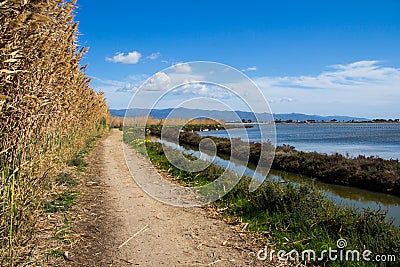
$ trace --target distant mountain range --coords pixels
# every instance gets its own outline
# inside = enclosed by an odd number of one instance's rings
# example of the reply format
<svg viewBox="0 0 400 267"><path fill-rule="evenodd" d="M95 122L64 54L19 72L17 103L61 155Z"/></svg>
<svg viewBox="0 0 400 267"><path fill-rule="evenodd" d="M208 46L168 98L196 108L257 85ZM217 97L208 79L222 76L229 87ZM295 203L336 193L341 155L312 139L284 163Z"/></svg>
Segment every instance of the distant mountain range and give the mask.
<svg viewBox="0 0 400 267"><path fill-rule="evenodd" d="M235 122L239 121L238 118L246 120L256 121L256 115L260 122L269 120L271 115L268 113L259 113L255 114L251 112L241 111L230 111L208 110L181 108L169 108L167 109L157 109L151 110L150 115L154 118L161 119L165 118L173 111L174 111L170 118L197 118L201 117L219 119L228 122ZM303 121L312 120L318 122L336 120L340 122L343 121L369 121L369 119L349 116L328 116L312 115L297 113L290 113L286 114L273 114L275 120L288 121L288 120L299 121ZM111 109L110 112L113 115L122 117L124 116L133 117L150 114L148 109L139 109Z"/></svg>

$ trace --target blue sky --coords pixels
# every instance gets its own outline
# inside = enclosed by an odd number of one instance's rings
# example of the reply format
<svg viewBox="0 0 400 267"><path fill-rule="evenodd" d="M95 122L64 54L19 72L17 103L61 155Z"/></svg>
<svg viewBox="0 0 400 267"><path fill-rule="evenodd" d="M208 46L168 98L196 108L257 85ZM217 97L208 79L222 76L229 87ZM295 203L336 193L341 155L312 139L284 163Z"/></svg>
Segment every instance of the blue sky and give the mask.
<svg viewBox="0 0 400 267"><path fill-rule="evenodd" d="M197 1L99 1L77 0L76 18L79 22L79 44L90 48L82 63L90 63L86 73L93 78L92 87L99 91L104 91L110 108L126 108L130 98L144 80L173 64L197 60L219 62L245 72L259 87L267 99L272 111L276 113L286 113L295 112L326 115L352 115L371 118L380 117L400 117L398 103L400 97L400 1Z"/></svg>

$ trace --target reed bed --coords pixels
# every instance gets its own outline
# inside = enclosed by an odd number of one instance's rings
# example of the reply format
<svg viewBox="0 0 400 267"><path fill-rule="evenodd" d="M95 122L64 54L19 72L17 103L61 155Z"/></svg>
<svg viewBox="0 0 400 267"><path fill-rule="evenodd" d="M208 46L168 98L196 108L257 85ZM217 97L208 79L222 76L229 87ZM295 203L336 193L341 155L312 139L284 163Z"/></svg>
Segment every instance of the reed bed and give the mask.
<svg viewBox="0 0 400 267"><path fill-rule="evenodd" d="M86 50L77 45L77 24L74 20L73 13L76 1L62 1L50 0L44 1L18 0L0 1L0 123L0 169L1 173L0 192L0 266L14 266L24 261L26 254L26 245L35 233L35 215L62 165L84 146L86 141L106 129L109 113L103 94L97 93L89 87L90 80L84 73L85 66L81 67L79 63Z"/></svg>
<svg viewBox="0 0 400 267"><path fill-rule="evenodd" d="M118 128L122 129L123 125L123 119L124 119L123 117L115 116L110 116L109 126L112 128Z"/></svg>

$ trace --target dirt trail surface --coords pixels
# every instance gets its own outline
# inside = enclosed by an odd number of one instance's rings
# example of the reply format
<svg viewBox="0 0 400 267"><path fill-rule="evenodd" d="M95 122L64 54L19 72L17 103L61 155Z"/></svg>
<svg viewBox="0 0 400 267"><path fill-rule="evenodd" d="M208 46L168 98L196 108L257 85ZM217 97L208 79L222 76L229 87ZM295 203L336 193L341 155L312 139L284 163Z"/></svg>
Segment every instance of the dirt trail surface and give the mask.
<svg viewBox="0 0 400 267"><path fill-rule="evenodd" d="M88 160L90 167L85 178L84 193L82 197L85 206L84 213L78 227L83 233L77 249L72 251L69 265L74 266L261 266L267 263L258 261L254 250L249 245L242 233L233 226L221 220L209 217L207 211L202 208L186 208L171 206L155 200L140 189L130 173L126 164L122 147L122 133L117 130L112 130L109 136L102 140L97 146ZM143 177L156 174L157 172L152 166L142 155L132 149L129 153L136 153L137 156L131 159L130 166L135 166L133 176Z"/></svg>

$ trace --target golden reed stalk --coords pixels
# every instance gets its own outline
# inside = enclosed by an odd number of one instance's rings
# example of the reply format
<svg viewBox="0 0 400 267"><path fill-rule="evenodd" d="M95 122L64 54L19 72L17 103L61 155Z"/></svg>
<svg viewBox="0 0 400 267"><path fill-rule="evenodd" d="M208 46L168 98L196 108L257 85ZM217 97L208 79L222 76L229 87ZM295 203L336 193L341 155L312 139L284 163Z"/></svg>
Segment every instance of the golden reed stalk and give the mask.
<svg viewBox="0 0 400 267"><path fill-rule="evenodd" d="M53 180L61 163L71 158L72 154L82 147L87 139L105 129L109 119L108 108L102 93L98 94L89 87L90 80L84 73L85 67L81 67L79 63L86 49L77 49L77 23L74 22L73 13L75 2L50 0L44 1L20 0L0 1L0 155L0 170L1 174L0 191L0 266L14 266L23 261L25 256L24 245L35 233L35 216L41 199L46 193L45 189Z"/></svg>

